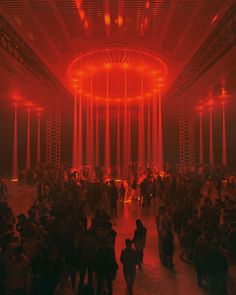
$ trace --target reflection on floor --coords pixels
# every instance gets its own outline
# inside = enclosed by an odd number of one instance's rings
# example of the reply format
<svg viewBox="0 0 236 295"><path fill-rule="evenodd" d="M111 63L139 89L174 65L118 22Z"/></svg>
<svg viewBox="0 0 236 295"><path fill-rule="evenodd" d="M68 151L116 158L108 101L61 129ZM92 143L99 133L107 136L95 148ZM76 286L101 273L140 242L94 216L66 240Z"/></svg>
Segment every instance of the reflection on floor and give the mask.
<svg viewBox="0 0 236 295"><path fill-rule="evenodd" d="M116 280L114 284L114 295L127 295L123 275L122 268L119 262L120 253L123 247L126 238L132 238L135 227L135 220L140 217L147 229L147 243L144 256L144 265L142 270L137 270L137 274L135 284L134 295L197 295L208 294L197 286L195 272L193 266L179 259L180 250L177 239L175 239L174 271L170 271L161 265L158 256L158 249L156 228L154 218L158 206L154 206L150 208L141 209L138 202L119 204L118 218L114 220L114 227L117 232L116 252L117 260L119 264L119 269ZM13 209L15 214L22 212L26 212L33 201L35 196L35 187L19 186L15 183L8 184L9 194L8 200L10 205ZM236 266L230 266L229 273L229 283L230 295L236 294Z"/></svg>

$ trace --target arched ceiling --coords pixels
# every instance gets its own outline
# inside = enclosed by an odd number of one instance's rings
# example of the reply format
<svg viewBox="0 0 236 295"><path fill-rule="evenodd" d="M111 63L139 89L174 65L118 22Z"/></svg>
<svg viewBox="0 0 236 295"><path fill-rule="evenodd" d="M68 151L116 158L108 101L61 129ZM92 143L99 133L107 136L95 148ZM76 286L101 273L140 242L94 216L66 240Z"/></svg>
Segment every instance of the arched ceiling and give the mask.
<svg viewBox="0 0 236 295"><path fill-rule="evenodd" d="M0 12L9 22L38 56L56 76L61 83L68 87L66 72L69 63L77 56L83 52L99 48L115 46L136 48L149 50L161 57L167 62L170 77L168 81L171 85L197 50L219 22L224 14L234 1L228 0L132 0L102 0L96 1L84 0L3 0L0 3Z"/></svg>

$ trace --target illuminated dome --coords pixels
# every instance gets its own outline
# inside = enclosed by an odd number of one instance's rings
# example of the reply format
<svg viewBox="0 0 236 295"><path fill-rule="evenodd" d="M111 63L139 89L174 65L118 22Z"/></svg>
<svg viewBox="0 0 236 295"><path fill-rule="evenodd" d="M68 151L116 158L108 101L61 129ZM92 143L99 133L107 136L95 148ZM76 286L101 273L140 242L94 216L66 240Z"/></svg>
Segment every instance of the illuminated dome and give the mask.
<svg viewBox="0 0 236 295"><path fill-rule="evenodd" d="M71 62L68 68L68 74L70 82L80 88L83 96L92 97L96 99L108 99L112 101L119 101L124 98L131 100L151 97L152 93L157 91L158 85L160 86L161 81L167 76L168 72L166 64L158 57L149 52L141 51L135 49L115 48L110 48L108 49L102 49L86 53L81 55Z"/></svg>

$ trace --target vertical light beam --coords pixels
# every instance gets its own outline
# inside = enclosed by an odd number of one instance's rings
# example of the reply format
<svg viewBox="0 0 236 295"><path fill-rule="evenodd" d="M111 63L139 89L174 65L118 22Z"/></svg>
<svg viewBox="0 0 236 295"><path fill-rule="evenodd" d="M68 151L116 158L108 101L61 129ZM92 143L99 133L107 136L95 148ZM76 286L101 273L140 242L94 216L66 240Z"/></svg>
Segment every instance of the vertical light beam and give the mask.
<svg viewBox="0 0 236 295"><path fill-rule="evenodd" d="M144 137L145 139L144 128L144 90L143 88L144 84L143 77L143 73L142 71L141 78L141 100L139 104L139 125L138 144L138 162L139 166L143 166L145 161L144 156L145 158L145 144Z"/></svg>
<svg viewBox="0 0 236 295"><path fill-rule="evenodd" d="M131 106L129 102L128 105L128 118L127 122L128 126L127 128L128 132L127 139L127 151L128 149L127 156L127 162L128 166L130 165L132 161L131 156Z"/></svg>
<svg viewBox="0 0 236 295"><path fill-rule="evenodd" d="M117 177L120 177L121 165L121 161L120 144L120 106L118 102L117 109L117 144L116 159L117 173Z"/></svg>
<svg viewBox="0 0 236 295"><path fill-rule="evenodd" d="M213 121L212 123L213 119L213 112L212 108L210 108L209 115L209 132L210 136L209 141L210 139L209 148L209 161L211 166L215 165L214 164L214 160L213 143Z"/></svg>
<svg viewBox="0 0 236 295"><path fill-rule="evenodd" d="M80 89L79 106L79 114L78 135L78 167L81 168L83 164L83 128L82 111L82 94L81 89L82 91L82 84L81 86L82 81L80 81Z"/></svg>
<svg viewBox="0 0 236 295"><path fill-rule="evenodd" d="M153 98L152 117L152 122L153 126L152 127L152 162L154 167L157 166L157 150L158 146L157 137L157 98L155 93L154 92L155 83L155 79L153 79Z"/></svg>
<svg viewBox="0 0 236 295"><path fill-rule="evenodd" d="M13 160L12 173L12 177L14 180L18 178L18 132L17 115L17 103L15 103L14 106L14 130L13 147Z"/></svg>
<svg viewBox="0 0 236 295"><path fill-rule="evenodd" d="M226 130L225 113L225 102L223 102L222 105L222 165L226 167L227 165L227 149L226 134Z"/></svg>
<svg viewBox="0 0 236 295"><path fill-rule="evenodd" d="M151 123L150 106L150 102L148 98L147 113L147 162L150 166L151 162Z"/></svg>
<svg viewBox="0 0 236 295"><path fill-rule="evenodd" d="M159 89L158 96L158 104L159 102L158 109L158 163L159 171L163 171L163 138L162 121L162 112L161 89Z"/></svg>
<svg viewBox="0 0 236 295"><path fill-rule="evenodd" d="M98 112L99 112L98 108L98 104L96 104L96 125L95 129L96 127L95 133L96 131L95 137L96 135L95 142L96 140L95 149L95 164L98 168L100 162L99 159L99 127Z"/></svg>
<svg viewBox="0 0 236 295"><path fill-rule="evenodd" d="M203 163L203 132L202 117L203 115L201 111L199 114L199 125L200 129L199 127L200 135L199 133L200 142L199 151L199 155L200 165L204 164Z"/></svg>
<svg viewBox="0 0 236 295"><path fill-rule="evenodd" d="M77 90L75 86L74 91L74 118L73 135L73 168L78 168L78 132L77 127L78 129L78 124L77 119L78 121L77 112Z"/></svg>
<svg viewBox="0 0 236 295"><path fill-rule="evenodd" d="M126 176L128 166L128 162L127 145L127 138L128 134L127 125L127 106L128 108L127 99L127 72L125 67L124 74L124 108L123 125L123 168L124 176Z"/></svg>
<svg viewBox="0 0 236 295"><path fill-rule="evenodd" d="M37 163L40 163L41 159L41 115L40 111L37 115Z"/></svg>
<svg viewBox="0 0 236 295"><path fill-rule="evenodd" d="M91 164L90 161L90 147L91 149L90 142L90 107L89 103L90 101L89 97L87 97L86 114L86 163L87 165Z"/></svg>
<svg viewBox="0 0 236 295"><path fill-rule="evenodd" d="M105 168L107 169L108 175L110 171L110 122L109 104L109 71L107 68L106 83L106 118L105 135Z"/></svg>
<svg viewBox="0 0 236 295"><path fill-rule="evenodd" d="M90 164L93 165L94 165L94 123L93 106L93 74L91 71L90 78Z"/></svg>
<svg viewBox="0 0 236 295"><path fill-rule="evenodd" d="M27 142L26 159L26 168L29 169L31 168L31 139L30 128L31 130L30 121L30 113L31 111L28 107L27 112Z"/></svg>

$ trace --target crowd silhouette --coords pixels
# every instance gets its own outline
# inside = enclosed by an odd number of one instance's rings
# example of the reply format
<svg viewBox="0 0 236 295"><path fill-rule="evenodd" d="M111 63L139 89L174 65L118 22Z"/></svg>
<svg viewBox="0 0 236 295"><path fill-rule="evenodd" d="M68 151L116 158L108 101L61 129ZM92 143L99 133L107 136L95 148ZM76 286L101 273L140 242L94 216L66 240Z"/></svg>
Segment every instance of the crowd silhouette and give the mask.
<svg viewBox="0 0 236 295"><path fill-rule="evenodd" d="M133 220L136 228L132 237L128 237L124 242L124 248L120 253L116 253L116 238L118 234L113 227L113 221L118 218L122 218L117 208L127 202L136 202L144 211L155 205L157 211L153 221L156 225L160 263L171 271L174 267L175 260L180 259L180 263L190 263L196 269L196 284L212 295L228 295L227 285L228 265L236 261L236 178L220 170L210 174L193 171L182 174L175 170L153 175L148 168L142 178L135 172L130 180L106 179L95 179L91 180L78 176L76 172L67 170L58 174L47 168L37 173L32 172L20 177L20 183L26 182L37 186L37 197L32 196L32 204L27 213L15 216L7 201L7 187L4 181L0 180L0 294L19 295L82 294L113 295L113 283L116 277L120 262L123 268L124 281L129 295L135 294L136 267L141 272L145 266L144 253L148 231L141 219ZM174 255L175 239L180 244L181 250L180 258Z"/></svg>

